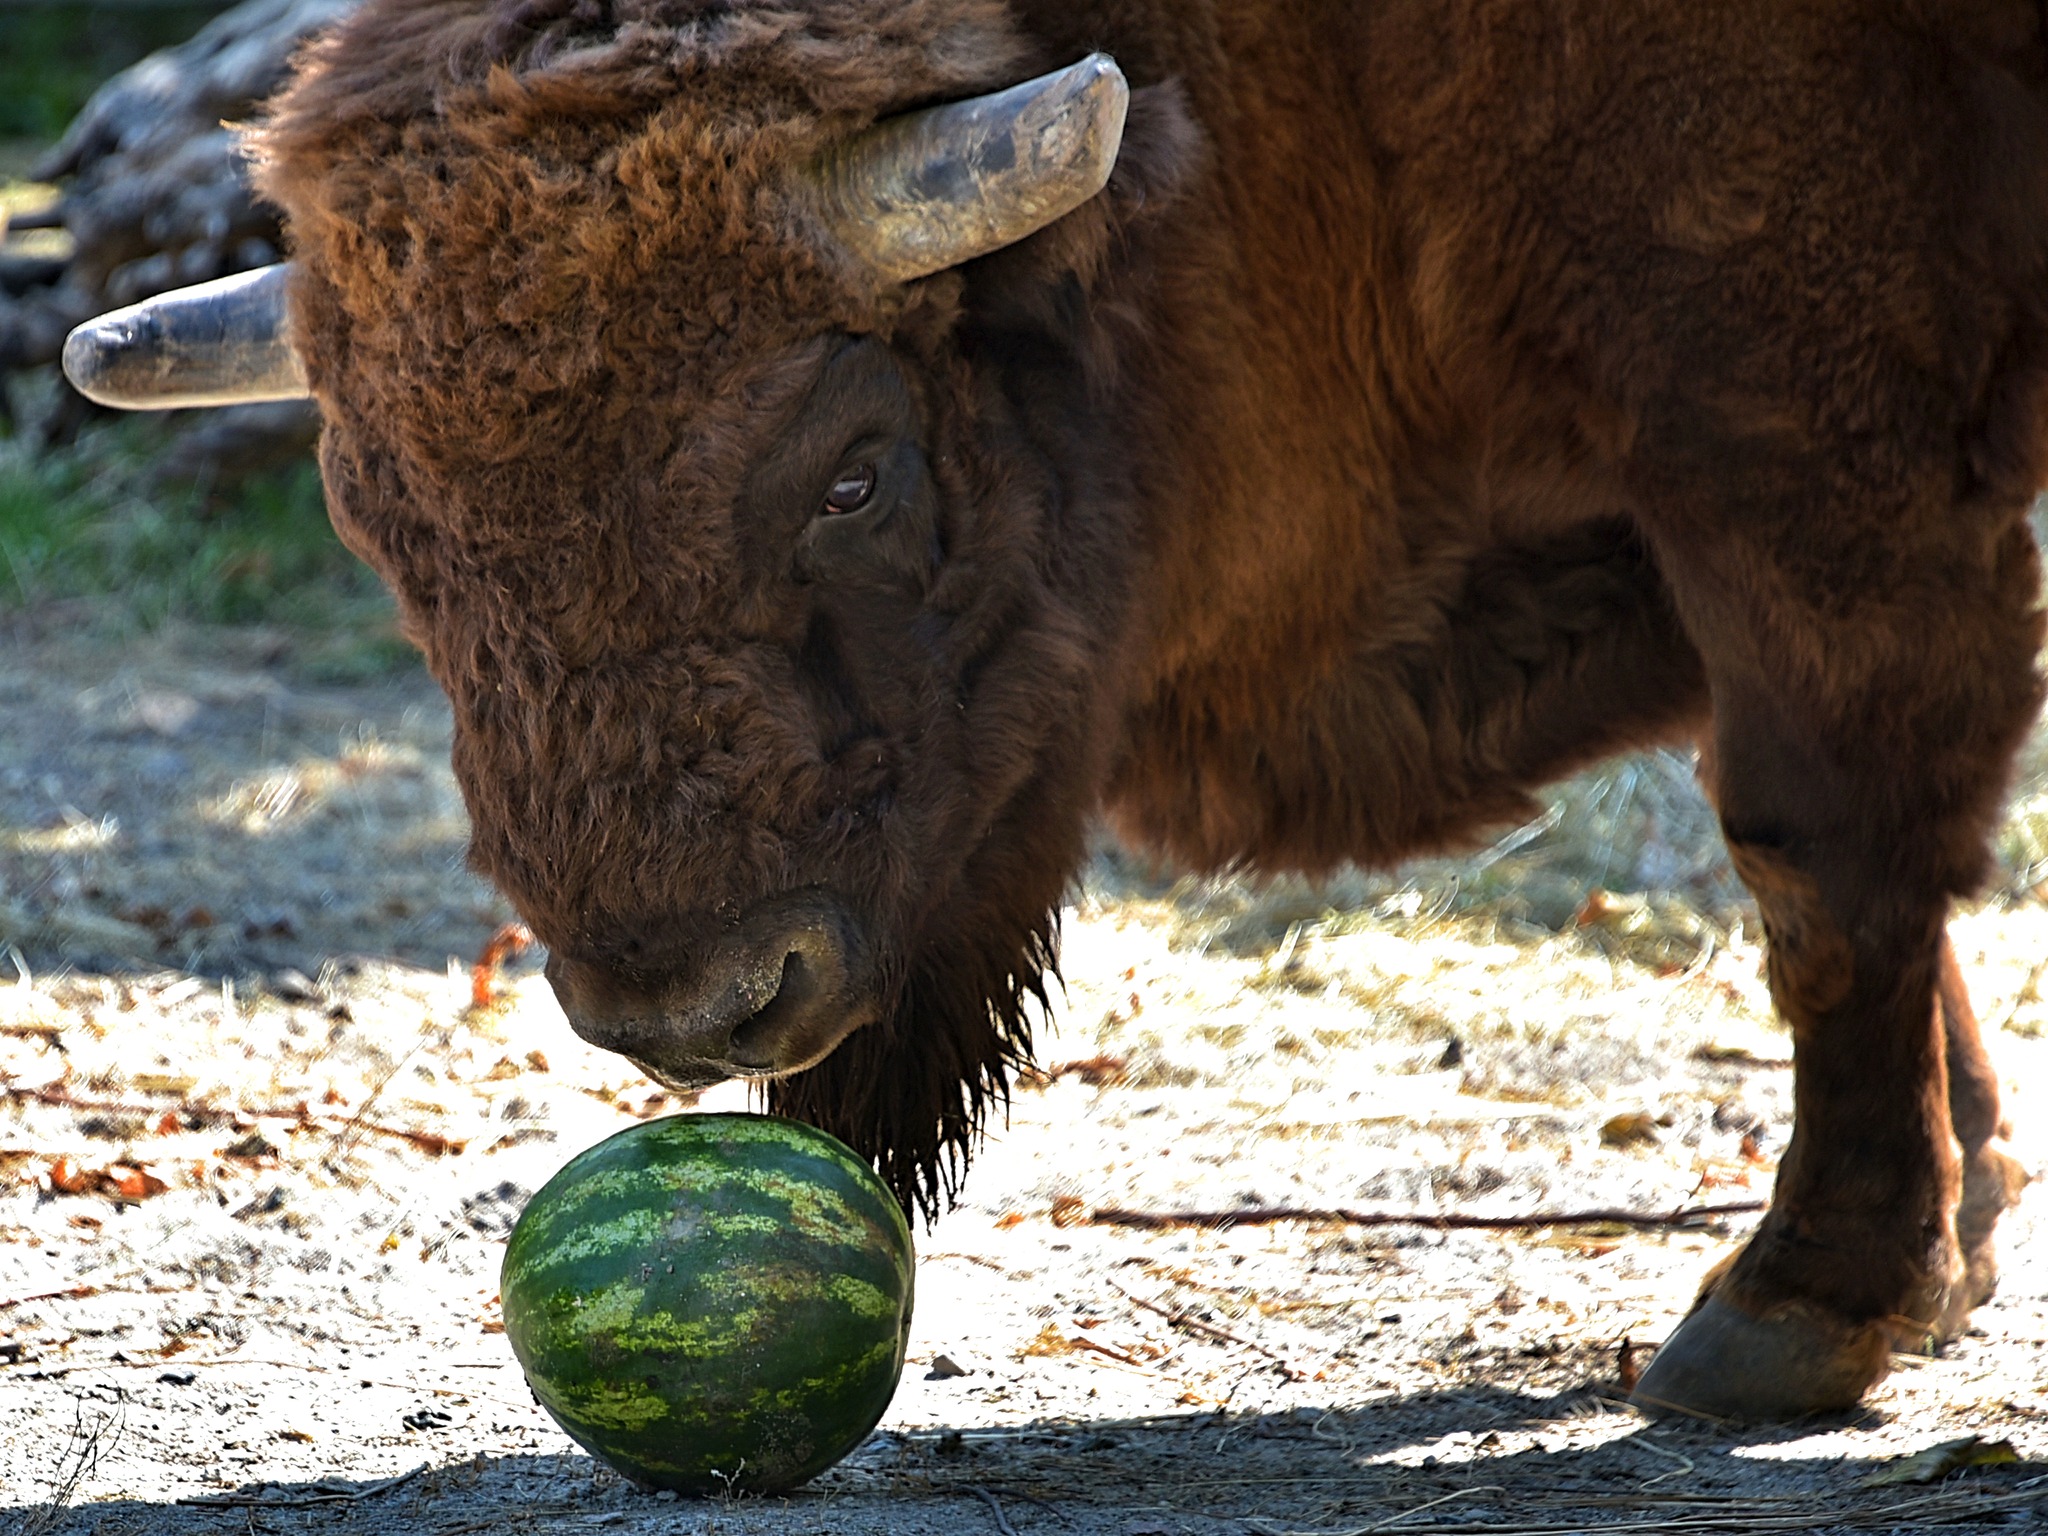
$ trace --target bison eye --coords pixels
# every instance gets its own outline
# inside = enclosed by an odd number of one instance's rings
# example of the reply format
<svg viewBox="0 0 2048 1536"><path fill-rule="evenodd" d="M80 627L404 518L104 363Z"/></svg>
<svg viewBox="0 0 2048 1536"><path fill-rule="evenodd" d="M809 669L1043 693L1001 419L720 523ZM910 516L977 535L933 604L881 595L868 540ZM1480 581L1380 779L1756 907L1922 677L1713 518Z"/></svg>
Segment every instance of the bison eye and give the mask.
<svg viewBox="0 0 2048 1536"><path fill-rule="evenodd" d="M877 477L872 464L861 464L842 474L831 487L824 498L823 516L843 516L859 512L869 503L875 493Z"/></svg>

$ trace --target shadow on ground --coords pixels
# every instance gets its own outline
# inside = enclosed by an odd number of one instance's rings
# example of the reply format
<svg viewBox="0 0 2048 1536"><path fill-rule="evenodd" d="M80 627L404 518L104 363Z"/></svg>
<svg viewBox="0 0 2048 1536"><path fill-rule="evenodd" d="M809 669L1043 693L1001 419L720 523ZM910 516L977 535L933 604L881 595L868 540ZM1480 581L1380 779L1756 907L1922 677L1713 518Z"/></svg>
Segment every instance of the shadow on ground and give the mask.
<svg viewBox="0 0 2048 1536"><path fill-rule="evenodd" d="M2048 1513L2048 1476L2025 1464L1966 1471L1933 1485L1872 1485L1885 1466L1831 1450L1831 1436L1870 1421L1869 1411L1750 1431L1682 1423L1648 1424L1591 1391L1542 1397L1481 1387L1420 1394L1367 1406L1249 1415L1209 1412L1163 1417L876 1433L842 1465L789 1496L685 1498L636 1490L596 1461L574 1454L461 1455L447 1437L419 1436L419 1469L388 1479L245 1483L163 1502L94 1497L93 1485L118 1485L122 1404L103 1405L96 1445L86 1427L51 1474L58 1483L81 1457L93 1461L73 1506L0 1507L0 1529L42 1536L300 1531L458 1536L505 1531L837 1532L908 1536L937 1532L1065 1531L1147 1536L1214 1531L1464 1533L1904 1530L2035 1529Z"/></svg>
<svg viewBox="0 0 2048 1536"><path fill-rule="evenodd" d="M182 646L175 639L115 656L77 643L23 641L10 646L0 676L0 933L39 972L64 964L115 976L174 967L210 977L268 975L289 967L314 976L331 958L357 956L441 969L450 955L472 957L510 910L461 867L468 829L447 765L447 707L424 673L407 668L373 684L322 687L266 655L263 635L231 633Z"/></svg>

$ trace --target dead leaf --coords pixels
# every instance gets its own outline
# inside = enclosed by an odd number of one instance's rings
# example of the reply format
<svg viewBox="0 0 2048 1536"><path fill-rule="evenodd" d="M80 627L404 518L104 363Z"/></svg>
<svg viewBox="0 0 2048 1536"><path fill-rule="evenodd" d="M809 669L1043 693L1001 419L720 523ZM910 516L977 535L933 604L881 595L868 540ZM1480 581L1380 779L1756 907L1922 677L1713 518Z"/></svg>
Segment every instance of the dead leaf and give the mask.
<svg viewBox="0 0 2048 1536"><path fill-rule="evenodd" d="M1934 1483L1966 1468L2018 1464L2022 1460L2009 1440L1987 1441L1977 1434L1931 1446L1892 1461L1862 1480L1861 1486L1870 1487Z"/></svg>
<svg viewBox="0 0 2048 1536"><path fill-rule="evenodd" d="M1023 1224L1027 1218L1024 1213L1016 1211L1008 1211L999 1216L994 1224L999 1229L1008 1230Z"/></svg>
<svg viewBox="0 0 2048 1536"><path fill-rule="evenodd" d="M1615 1115L1600 1127L1600 1140L1606 1146L1618 1148L1658 1143L1658 1118L1644 1112Z"/></svg>
<svg viewBox="0 0 2048 1536"><path fill-rule="evenodd" d="M1085 1224L1087 1220L1087 1209L1084 1201L1073 1195L1062 1195L1054 1199L1049 1217L1056 1228L1068 1228Z"/></svg>
<svg viewBox="0 0 2048 1536"><path fill-rule="evenodd" d="M472 970L472 1008L482 1010L492 1006L499 969L504 962L525 952L534 942L532 934L523 924L511 923L501 927L489 940Z"/></svg>
<svg viewBox="0 0 2048 1536"><path fill-rule="evenodd" d="M1049 1323L1044 1326L1035 1337L1020 1350L1019 1354L1024 1357L1058 1357L1074 1353L1080 1346L1059 1327Z"/></svg>
<svg viewBox="0 0 2048 1536"><path fill-rule="evenodd" d="M49 1176L52 1191L59 1194L82 1194L90 1192L97 1186L99 1175L82 1167L72 1158L59 1156L50 1163Z"/></svg>
<svg viewBox="0 0 2048 1536"><path fill-rule="evenodd" d="M1099 1088L1120 1085L1127 1077L1128 1063L1124 1057L1099 1054L1093 1057L1068 1062L1046 1069L1042 1075L1045 1082L1050 1083L1067 1076L1078 1076L1087 1086ZM1134 993L1132 1011L1137 1012L1140 1001Z"/></svg>
<svg viewBox="0 0 2048 1536"><path fill-rule="evenodd" d="M197 1078L189 1074L157 1071L136 1072L130 1076L130 1084L135 1090L148 1094L160 1093L186 1095L197 1085Z"/></svg>
<svg viewBox="0 0 2048 1536"><path fill-rule="evenodd" d="M166 1192L169 1188L168 1183L150 1172L146 1168L112 1164L106 1171L105 1176L114 1192L123 1198L137 1201Z"/></svg>

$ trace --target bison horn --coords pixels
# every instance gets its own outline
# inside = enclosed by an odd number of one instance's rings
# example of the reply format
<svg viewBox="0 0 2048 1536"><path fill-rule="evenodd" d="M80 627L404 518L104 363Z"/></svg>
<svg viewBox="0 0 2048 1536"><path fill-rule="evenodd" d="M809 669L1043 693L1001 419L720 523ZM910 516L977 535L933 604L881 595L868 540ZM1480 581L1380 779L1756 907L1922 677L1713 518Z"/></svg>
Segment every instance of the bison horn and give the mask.
<svg viewBox="0 0 2048 1536"><path fill-rule="evenodd" d="M944 270L1024 239L1087 201L1106 185L1120 146L1129 95L1127 82L1112 58L1098 52L1074 65L996 93L889 118L831 152L812 168L820 212L833 233L864 262L887 279L906 281Z"/></svg>
<svg viewBox="0 0 2048 1536"><path fill-rule="evenodd" d="M167 293L86 322L70 332L61 355L65 374L80 393L101 404L124 409L170 409L302 398L310 394L304 370L289 337L286 302L289 266L274 265Z"/></svg>
<svg viewBox="0 0 2048 1536"><path fill-rule="evenodd" d="M1003 91L885 120L812 167L819 210L836 235L863 261L890 280L907 281L960 264L1025 238L1087 201L1106 185L1120 146L1129 93L1123 74L1107 55L1094 54L1074 65ZM164 294L92 320L71 331L63 351L63 371L81 393L103 405L128 409L169 409L304 398L310 393L302 362L290 341L286 298L290 267L277 265Z"/></svg>

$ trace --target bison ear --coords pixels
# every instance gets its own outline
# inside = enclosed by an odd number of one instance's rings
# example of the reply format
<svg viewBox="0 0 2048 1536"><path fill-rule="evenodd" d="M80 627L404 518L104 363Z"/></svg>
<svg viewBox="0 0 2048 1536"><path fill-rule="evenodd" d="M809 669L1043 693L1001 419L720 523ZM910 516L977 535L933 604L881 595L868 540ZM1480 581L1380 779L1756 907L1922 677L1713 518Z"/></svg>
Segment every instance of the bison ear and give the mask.
<svg viewBox="0 0 2048 1536"><path fill-rule="evenodd" d="M1076 279L1090 291L1117 268L1125 252L1142 243L1144 231L1193 187L1209 158L1208 140L1196 122L1181 82L1172 80L1132 91L1121 146L1110 180L1100 194L1034 236L987 259L985 265L1000 285Z"/></svg>

